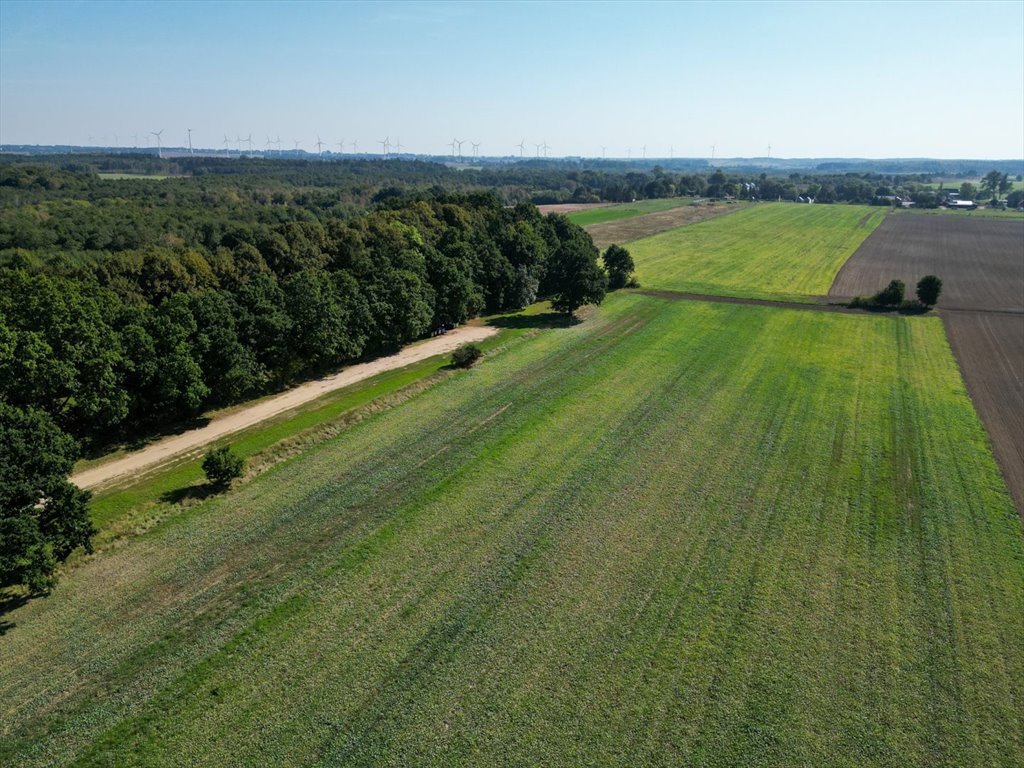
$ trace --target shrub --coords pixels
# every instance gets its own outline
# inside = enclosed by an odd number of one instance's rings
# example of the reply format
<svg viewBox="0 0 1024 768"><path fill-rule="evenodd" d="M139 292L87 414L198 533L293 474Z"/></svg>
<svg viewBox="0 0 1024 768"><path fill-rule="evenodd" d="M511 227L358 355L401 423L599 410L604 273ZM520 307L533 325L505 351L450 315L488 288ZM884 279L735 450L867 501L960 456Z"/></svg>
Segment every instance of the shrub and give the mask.
<svg viewBox="0 0 1024 768"><path fill-rule="evenodd" d="M878 305L883 306L899 306L904 299L905 285L901 280L892 280L889 285L873 297L873 302Z"/></svg>
<svg viewBox="0 0 1024 768"><path fill-rule="evenodd" d="M927 307L933 306L937 303L942 287L942 283L941 279L934 275L926 275L917 283L916 292L917 297L921 304Z"/></svg>
<svg viewBox="0 0 1024 768"><path fill-rule="evenodd" d="M474 344L467 344L455 350L452 355L452 363L455 367L462 368L471 368L483 354L482 350Z"/></svg>
<svg viewBox="0 0 1024 768"><path fill-rule="evenodd" d="M231 481L241 475L244 469L244 459L233 452L229 446L224 446L220 448L208 450L205 455L202 464L202 468L208 480L214 485L225 487L230 485Z"/></svg>

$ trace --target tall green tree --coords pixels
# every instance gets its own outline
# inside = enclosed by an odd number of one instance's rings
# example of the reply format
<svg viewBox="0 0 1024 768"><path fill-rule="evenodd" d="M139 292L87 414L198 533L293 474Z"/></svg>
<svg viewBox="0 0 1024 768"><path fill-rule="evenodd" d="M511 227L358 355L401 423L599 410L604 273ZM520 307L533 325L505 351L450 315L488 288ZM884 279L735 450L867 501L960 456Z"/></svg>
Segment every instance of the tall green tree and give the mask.
<svg viewBox="0 0 1024 768"><path fill-rule="evenodd" d="M613 291L628 286L634 280L633 275L635 267L633 260L628 250L613 243L608 247L603 255L604 266L608 276L608 288Z"/></svg>
<svg viewBox="0 0 1024 768"><path fill-rule="evenodd" d="M929 307L933 306L937 303L942 287L942 283L941 279L934 275L926 275L920 279L916 287L916 294L919 300L924 306Z"/></svg>
<svg viewBox="0 0 1024 768"><path fill-rule="evenodd" d="M563 216L551 215L549 221L557 243L549 254L547 272L544 285L546 293L551 296L552 306L556 311L569 315L574 314L577 309L587 304L599 304L603 301L608 285L607 277L597 262L599 253L589 235L581 228L571 223Z"/></svg>
<svg viewBox="0 0 1024 768"><path fill-rule="evenodd" d="M61 431L47 414L35 408L19 409L0 401L0 497L0 587L23 584L35 592L47 591L54 583L53 570L79 546L89 549L94 530L86 505L89 495L67 481L79 448L75 440Z"/></svg>

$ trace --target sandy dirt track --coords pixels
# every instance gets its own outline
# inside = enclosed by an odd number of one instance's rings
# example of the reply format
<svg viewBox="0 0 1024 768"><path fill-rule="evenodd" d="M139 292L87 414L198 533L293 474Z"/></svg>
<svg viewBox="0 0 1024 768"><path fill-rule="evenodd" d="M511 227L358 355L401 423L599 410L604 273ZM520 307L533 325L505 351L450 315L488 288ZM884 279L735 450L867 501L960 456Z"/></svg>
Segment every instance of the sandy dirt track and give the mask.
<svg viewBox="0 0 1024 768"><path fill-rule="evenodd" d="M345 387L383 372L408 365L436 355L448 353L464 344L479 341L498 333L496 328L481 326L464 326L437 337L405 347L395 354L351 366L335 374L303 384L275 396L216 418L203 427L166 438L121 458L92 467L71 476L70 480L81 488L92 489L127 479L180 456L197 450L224 436L245 429L314 400L332 391Z"/></svg>

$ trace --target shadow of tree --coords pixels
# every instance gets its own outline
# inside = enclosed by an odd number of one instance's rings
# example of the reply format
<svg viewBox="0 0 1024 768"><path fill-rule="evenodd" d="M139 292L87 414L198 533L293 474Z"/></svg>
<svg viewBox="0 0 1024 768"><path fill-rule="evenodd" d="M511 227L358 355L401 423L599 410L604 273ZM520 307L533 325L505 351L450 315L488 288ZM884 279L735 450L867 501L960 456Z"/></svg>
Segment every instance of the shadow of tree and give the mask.
<svg viewBox="0 0 1024 768"><path fill-rule="evenodd" d="M519 314L496 317L487 321L487 325L492 327L514 329L549 328L564 328L576 325L582 321L574 315L570 316L561 313L548 312L539 314Z"/></svg>
<svg viewBox="0 0 1024 768"><path fill-rule="evenodd" d="M24 593L12 593L8 591L0 591L0 617L26 604L32 596ZM15 627L16 623L8 620L0 619L0 636L2 636Z"/></svg>
<svg viewBox="0 0 1024 768"><path fill-rule="evenodd" d="M227 489L227 486L220 486L204 483L200 484L187 486L171 490L161 494L160 498L162 502L173 504L178 504L188 500L193 500L200 501L222 492Z"/></svg>

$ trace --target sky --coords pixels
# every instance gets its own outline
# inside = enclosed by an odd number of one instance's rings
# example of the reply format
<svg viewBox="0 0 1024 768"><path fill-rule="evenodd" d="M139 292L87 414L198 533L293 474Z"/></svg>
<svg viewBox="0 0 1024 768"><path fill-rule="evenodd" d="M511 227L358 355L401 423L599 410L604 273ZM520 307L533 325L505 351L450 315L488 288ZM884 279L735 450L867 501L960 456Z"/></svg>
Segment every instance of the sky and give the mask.
<svg viewBox="0 0 1024 768"><path fill-rule="evenodd" d="M717 3L383 2L80 2L1 0L0 5L0 143L147 146L148 132L162 130L163 146L184 146L188 127L196 147L223 147L223 139L252 134L254 148L265 149L268 137L312 152L319 134L326 149L357 140L360 151L379 152L385 136L408 152L446 154L453 138L478 144L481 155L518 154L521 140L530 156L545 141L551 156L641 156L711 157L755 157L813 157L1024 159L1024 1L996 2Z"/></svg>

